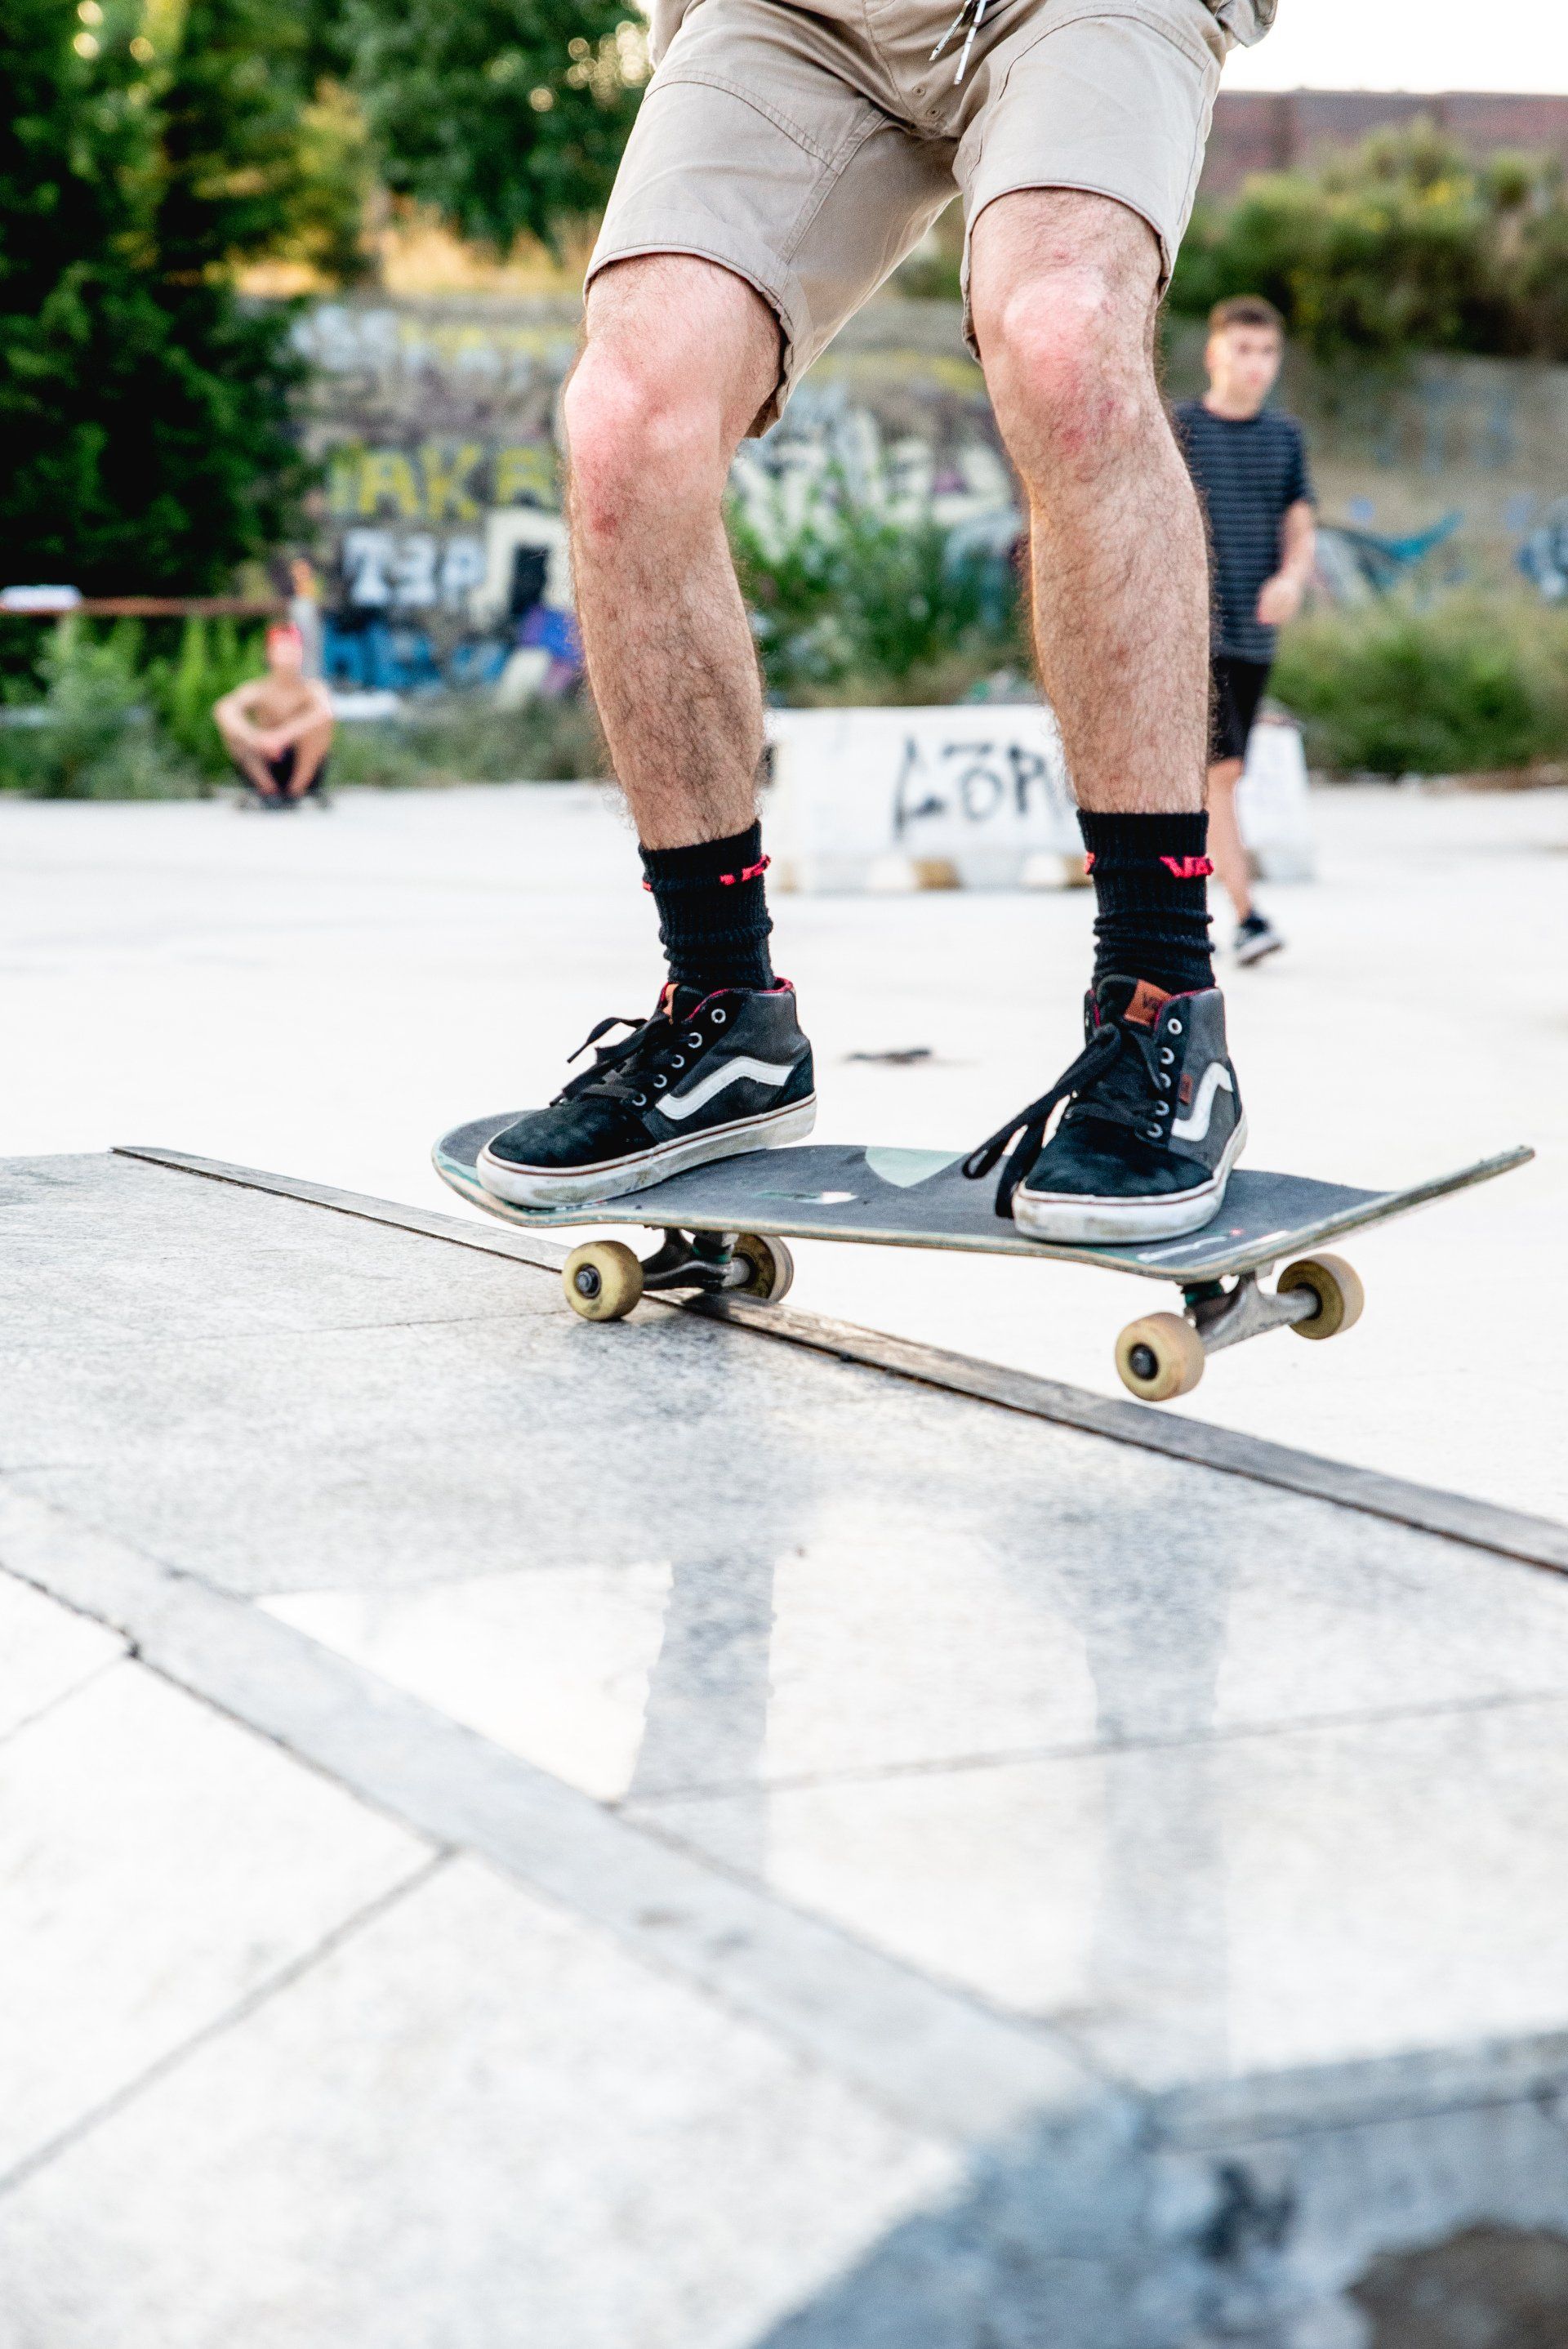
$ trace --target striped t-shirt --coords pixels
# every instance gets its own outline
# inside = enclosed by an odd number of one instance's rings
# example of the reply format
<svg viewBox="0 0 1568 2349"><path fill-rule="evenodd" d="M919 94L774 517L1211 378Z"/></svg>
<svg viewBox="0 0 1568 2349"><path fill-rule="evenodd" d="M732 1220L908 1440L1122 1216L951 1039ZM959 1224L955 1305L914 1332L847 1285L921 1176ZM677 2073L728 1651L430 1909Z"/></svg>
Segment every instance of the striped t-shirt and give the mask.
<svg viewBox="0 0 1568 2349"><path fill-rule="evenodd" d="M1212 550L1214 652L1230 657L1265 664L1273 660L1276 631L1255 618L1258 592L1281 565L1283 516L1293 503L1313 499L1301 429L1295 419L1268 409L1245 420L1217 416L1199 399L1189 399L1174 409L1179 439L1207 516Z"/></svg>

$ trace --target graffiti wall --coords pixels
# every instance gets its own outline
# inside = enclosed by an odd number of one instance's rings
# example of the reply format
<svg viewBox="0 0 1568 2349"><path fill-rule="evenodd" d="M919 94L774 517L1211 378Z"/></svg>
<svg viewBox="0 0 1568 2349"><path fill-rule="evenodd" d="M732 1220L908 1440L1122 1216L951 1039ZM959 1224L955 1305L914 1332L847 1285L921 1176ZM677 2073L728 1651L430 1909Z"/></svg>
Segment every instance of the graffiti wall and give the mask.
<svg viewBox="0 0 1568 2349"><path fill-rule="evenodd" d="M319 516L325 668L336 684L400 690L483 682L523 692L569 679L577 654L561 503L557 436L559 393L578 342L574 303L445 300L322 302L302 316L296 337L315 373L307 445L326 465ZM888 303L859 321L804 384L779 427L741 450L734 486L758 528L793 531L844 497L898 514L929 512L979 549L1006 551L1021 523L980 377L944 305Z"/></svg>
<svg viewBox="0 0 1568 2349"><path fill-rule="evenodd" d="M322 302L301 316L297 341L314 367L308 443L326 466L318 517L326 667L337 683L402 690L482 682L521 696L570 682L579 659L560 496L557 427L561 388L577 346L575 301L444 298ZM1433 543L1450 574L1532 576L1543 593L1568 593L1568 368L1484 360L1424 359L1403 377L1322 375L1292 357L1283 397L1306 421L1325 520L1344 525L1347 566L1399 568L1382 550ZM734 484L755 525L788 534L846 497L895 514L932 513L966 546L1005 562L1022 525L1014 483L1001 450L978 367L963 345L955 305L886 299L872 305L816 365L775 430L740 451ZM1171 335L1167 386L1174 397L1201 386L1201 332L1182 326Z"/></svg>
<svg viewBox="0 0 1568 2349"><path fill-rule="evenodd" d="M508 670L572 669L576 657L569 570L561 520L555 423L560 387L575 346L575 305L505 305L320 303L303 316L295 335L314 370L307 445L326 465L319 519L325 665L335 683L377 688L499 681Z"/></svg>

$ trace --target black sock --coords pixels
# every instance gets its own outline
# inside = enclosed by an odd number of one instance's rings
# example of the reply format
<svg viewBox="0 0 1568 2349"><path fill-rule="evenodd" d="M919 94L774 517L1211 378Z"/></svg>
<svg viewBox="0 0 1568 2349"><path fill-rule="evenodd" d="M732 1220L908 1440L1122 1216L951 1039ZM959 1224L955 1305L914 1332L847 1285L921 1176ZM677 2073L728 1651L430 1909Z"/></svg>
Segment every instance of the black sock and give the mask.
<svg viewBox="0 0 1568 2349"><path fill-rule="evenodd" d="M1080 810L1078 817L1097 898L1095 983L1112 974L1146 980L1170 993L1181 993L1211 988L1214 985L1205 883L1212 868L1206 854L1207 813L1098 813Z"/></svg>
<svg viewBox="0 0 1568 2349"><path fill-rule="evenodd" d="M660 934L672 979L707 993L721 988L768 988L774 981L767 944L771 926L766 908L760 823L730 838L665 850L641 849L646 883L657 904Z"/></svg>

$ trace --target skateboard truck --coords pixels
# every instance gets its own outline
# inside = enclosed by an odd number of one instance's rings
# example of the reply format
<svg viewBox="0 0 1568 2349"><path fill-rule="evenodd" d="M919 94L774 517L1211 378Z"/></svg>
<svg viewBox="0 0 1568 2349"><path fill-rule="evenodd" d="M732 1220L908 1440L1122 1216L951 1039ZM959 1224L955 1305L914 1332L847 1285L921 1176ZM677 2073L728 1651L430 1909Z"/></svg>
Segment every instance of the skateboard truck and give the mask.
<svg viewBox="0 0 1568 2349"><path fill-rule="evenodd" d="M779 1301L791 1285L794 1268L790 1252L779 1238L747 1233L692 1232L666 1227L663 1243L652 1257L641 1259L630 1247L614 1240L591 1241L573 1250L562 1268L562 1286L567 1301L580 1317L593 1320L617 1320L632 1311L644 1293L676 1290L712 1294L733 1291L760 1301Z"/></svg>
<svg viewBox="0 0 1568 2349"><path fill-rule="evenodd" d="M1116 1367L1125 1387L1145 1401L1165 1401L1191 1391L1199 1383L1208 1355L1277 1328L1289 1327L1305 1339L1324 1340L1353 1326L1363 1310L1364 1292L1358 1276L1344 1258L1326 1254L1295 1261L1281 1274L1272 1292L1260 1288L1255 1268L1241 1274L1228 1288L1219 1279L1183 1285L1184 1314L1159 1313L1142 1317L1123 1330L1116 1346Z"/></svg>

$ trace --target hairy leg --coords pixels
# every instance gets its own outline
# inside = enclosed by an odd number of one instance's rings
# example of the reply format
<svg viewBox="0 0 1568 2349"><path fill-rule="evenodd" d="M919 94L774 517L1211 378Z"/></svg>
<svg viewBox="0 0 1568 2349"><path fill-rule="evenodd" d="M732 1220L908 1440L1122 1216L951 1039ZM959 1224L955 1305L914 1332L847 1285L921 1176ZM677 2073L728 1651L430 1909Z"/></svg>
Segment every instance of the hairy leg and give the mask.
<svg viewBox="0 0 1568 2349"><path fill-rule="evenodd" d="M1235 788L1243 771L1243 761L1233 758L1213 764L1208 771L1209 848L1216 874L1231 899L1238 922L1244 920L1252 907L1250 867L1239 828L1235 802Z"/></svg>
<svg viewBox="0 0 1568 2349"><path fill-rule="evenodd" d="M1035 623L1042 678L1057 713L1078 802L1088 811L1126 813L1197 812L1202 804L1207 726L1209 618L1205 542L1197 500L1161 400L1152 359L1161 254L1152 232L1136 213L1109 199L1071 191L1019 191L992 202L975 222L971 261L971 305L993 405L1029 501Z"/></svg>
<svg viewBox="0 0 1568 2349"><path fill-rule="evenodd" d="M692 256L658 255L621 262L599 275L589 293L585 347L565 393L570 516L576 594L588 670L613 759L645 847L665 849L729 837L752 823L763 741L761 694L756 652L724 533L721 501L734 449L775 388L779 370L779 327L771 311L738 275Z"/></svg>

